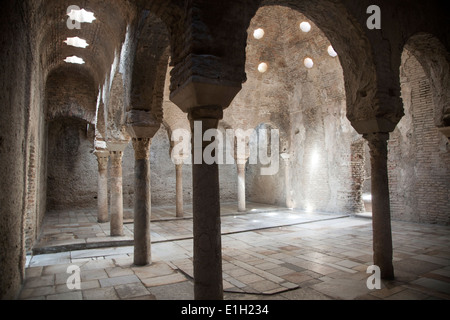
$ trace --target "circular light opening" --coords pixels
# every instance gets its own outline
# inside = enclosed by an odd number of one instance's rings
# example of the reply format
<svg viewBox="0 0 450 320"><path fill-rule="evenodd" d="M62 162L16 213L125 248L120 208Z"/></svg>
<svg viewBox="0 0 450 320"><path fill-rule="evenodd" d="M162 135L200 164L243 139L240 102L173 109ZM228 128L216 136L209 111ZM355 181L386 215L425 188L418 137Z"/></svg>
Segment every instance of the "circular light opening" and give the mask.
<svg viewBox="0 0 450 320"><path fill-rule="evenodd" d="M314 63L312 59L310 58L305 58L304 60L304 64L306 68L311 69L314 65Z"/></svg>
<svg viewBox="0 0 450 320"><path fill-rule="evenodd" d="M255 39L259 40L263 38L265 34L264 30L261 28L259 28L254 31L253 35Z"/></svg>
<svg viewBox="0 0 450 320"><path fill-rule="evenodd" d="M311 30L311 26L310 23L306 22L302 22L300 25L300 29L304 32L306 33L310 31Z"/></svg>
<svg viewBox="0 0 450 320"><path fill-rule="evenodd" d="M336 57L338 54L337 53L331 45L328 47L328 54L332 57Z"/></svg>
<svg viewBox="0 0 450 320"><path fill-rule="evenodd" d="M265 73L268 69L268 65L265 63L261 63L258 67L258 71L261 73Z"/></svg>

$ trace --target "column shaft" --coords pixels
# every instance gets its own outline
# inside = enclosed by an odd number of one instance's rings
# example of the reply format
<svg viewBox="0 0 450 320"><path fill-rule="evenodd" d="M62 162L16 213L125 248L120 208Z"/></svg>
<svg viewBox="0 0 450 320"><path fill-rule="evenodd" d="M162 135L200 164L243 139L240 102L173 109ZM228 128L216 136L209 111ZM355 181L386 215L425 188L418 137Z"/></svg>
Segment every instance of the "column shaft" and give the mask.
<svg viewBox="0 0 450 320"><path fill-rule="evenodd" d="M123 236L123 189L122 166L122 162L123 152L119 151L111 151L110 154L111 159L110 174L110 183L111 187L110 198L110 211L111 215L110 224L110 228L111 236Z"/></svg>
<svg viewBox="0 0 450 320"><path fill-rule="evenodd" d="M183 170L183 165L182 163L180 164L176 164L176 217L184 217L183 196L183 173L182 168Z"/></svg>
<svg viewBox="0 0 450 320"><path fill-rule="evenodd" d="M196 300L223 300L222 265L221 238L220 200L219 183L219 168L217 162L209 165L204 162L203 157L201 163L196 163L194 154L200 151L202 155L207 144L203 143L199 143L195 144L196 139L195 135L202 135L207 129L217 129L219 120L223 117L223 112L221 107L206 107L202 108L196 108L188 114L191 121L191 127L193 132L192 145L193 158L194 162L193 167L193 204L194 234L194 294ZM195 132L194 127L195 120L201 122L202 126L202 132Z"/></svg>
<svg viewBox="0 0 450 320"><path fill-rule="evenodd" d="M98 165L98 192L97 196L98 208L98 222L103 223L108 222L109 218L108 205L108 160L109 160L108 156L102 155L97 155Z"/></svg>
<svg viewBox="0 0 450 320"><path fill-rule="evenodd" d="M134 264L138 266L143 266L151 264L151 240L150 233L151 211L151 199L150 166L149 156L151 141L151 139L137 139L133 139L133 145L135 152L135 189L134 218Z"/></svg>
<svg viewBox="0 0 450 320"><path fill-rule="evenodd" d="M245 164L239 164L238 162L237 166L238 176L238 211L241 212L245 212L246 210L246 196L245 175Z"/></svg>
<svg viewBox="0 0 450 320"><path fill-rule="evenodd" d="M390 209L390 201L388 180L387 157L387 142L389 138L389 133L366 134L364 137L369 143L371 158L372 182L372 212L373 236L374 264L381 268L381 277L384 279L390 279L394 278L393 260L393 250L391 224Z"/></svg>

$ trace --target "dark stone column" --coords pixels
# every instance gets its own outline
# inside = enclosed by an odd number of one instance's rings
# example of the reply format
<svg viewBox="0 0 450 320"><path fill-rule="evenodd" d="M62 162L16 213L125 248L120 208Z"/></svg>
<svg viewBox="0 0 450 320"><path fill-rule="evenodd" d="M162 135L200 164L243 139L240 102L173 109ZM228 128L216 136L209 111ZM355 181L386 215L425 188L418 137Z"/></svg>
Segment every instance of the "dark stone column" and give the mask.
<svg viewBox="0 0 450 320"><path fill-rule="evenodd" d="M151 243L150 232L151 210L150 164L149 160L151 140L150 138L133 138L133 145L135 153L135 189L134 193L135 197L134 208L134 264L138 266L143 266L151 264Z"/></svg>
<svg viewBox="0 0 450 320"><path fill-rule="evenodd" d="M393 250L391 224L390 209L390 201L388 179L387 156L387 144L389 137L389 133L373 133L371 134L365 134L364 137L369 143L371 158L372 182L372 211L373 233L374 264L381 268L381 277L384 279L394 279L393 258Z"/></svg>
<svg viewBox="0 0 450 320"><path fill-rule="evenodd" d="M219 106L204 106L190 110L189 117L193 134L192 142L193 162L193 208L194 230L194 291L196 300L223 300L222 265L221 240L220 198L219 185L219 169L217 163L207 165L203 158L203 153L205 148L209 143L203 143L203 135L207 129L217 129L219 121L223 116L223 109ZM195 122L201 123L202 127L202 132L194 132ZM200 159L194 155L202 153L201 162L195 163ZM196 138L196 134L201 136L202 143L196 143L200 136Z"/></svg>

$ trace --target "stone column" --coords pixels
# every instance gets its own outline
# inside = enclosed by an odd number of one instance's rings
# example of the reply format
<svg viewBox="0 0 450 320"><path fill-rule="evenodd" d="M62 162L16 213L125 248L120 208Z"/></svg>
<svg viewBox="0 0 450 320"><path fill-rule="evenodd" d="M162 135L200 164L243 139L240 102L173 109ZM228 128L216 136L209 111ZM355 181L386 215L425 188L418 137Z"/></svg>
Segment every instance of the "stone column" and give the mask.
<svg viewBox="0 0 450 320"><path fill-rule="evenodd" d="M219 185L219 171L218 164L214 163L209 165L204 162L203 155L204 149L209 143L203 142L203 135L207 129L217 129L219 121L223 116L223 109L219 106L205 106L189 110L189 117L193 134L192 142L193 162L193 200L194 244L194 292L196 300L223 300L222 265L221 240L220 198ZM202 129L198 131L198 124L201 124ZM198 155L202 155L200 160Z"/></svg>
<svg viewBox="0 0 450 320"><path fill-rule="evenodd" d="M391 226L390 207L390 201L388 180L387 157L387 145L389 138L389 133L374 133L372 134L365 134L364 137L369 143L371 159L372 181L372 212L373 236L374 264L380 267L382 279L394 279L393 258L393 250Z"/></svg>
<svg viewBox="0 0 450 320"><path fill-rule="evenodd" d="M245 169L247 161L250 156L249 140L248 142L245 137L237 136L235 138L235 144L234 157L236 162L237 170L238 182L237 180L238 188L238 212L246 212L246 196Z"/></svg>
<svg viewBox="0 0 450 320"><path fill-rule="evenodd" d="M286 207L289 208L293 208L293 204L291 192L290 175L290 165L289 161L291 156L287 153L283 153L279 156L284 160L285 166L285 179L286 199Z"/></svg>
<svg viewBox="0 0 450 320"><path fill-rule="evenodd" d="M135 153L135 187L134 194L135 198L134 207L134 264L138 266L143 266L151 264L151 243L150 232L151 210L150 165L150 160L149 162L151 139L149 138L134 138L132 140Z"/></svg>
<svg viewBox="0 0 450 320"><path fill-rule="evenodd" d="M237 163L238 181L238 212L245 212L246 210L246 195L245 176L245 170L246 164L244 163Z"/></svg>
<svg viewBox="0 0 450 320"><path fill-rule="evenodd" d="M98 208L98 223L104 223L109 221L108 202L108 170L109 152L106 150L102 151L96 151L95 154L97 158L98 164L98 192L97 196Z"/></svg>
<svg viewBox="0 0 450 320"><path fill-rule="evenodd" d="M111 189L110 194L110 230L111 236L123 236L123 188L122 167L122 163L123 153L129 141L125 142L117 142L108 144L108 148L110 151L110 185Z"/></svg>
<svg viewBox="0 0 450 320"><path fill-rule="evenodd" d="M183 162L181 161L176 161L175 165L176 167L176 217L180 218L184 217L184 211L183 190Z"/></svg>
<svg viewBox="0 0 450 320"><path fill-rule="evenodd" d="M127 114L126 124L128 133L132 138L133 146L135 153L135 163L134 216L134 264L137 266L145 266L151 264L151 237L150 233L151 213L150 151L150 148L152 139L160 128L161 124L150 110L131 109Z"/></svg>

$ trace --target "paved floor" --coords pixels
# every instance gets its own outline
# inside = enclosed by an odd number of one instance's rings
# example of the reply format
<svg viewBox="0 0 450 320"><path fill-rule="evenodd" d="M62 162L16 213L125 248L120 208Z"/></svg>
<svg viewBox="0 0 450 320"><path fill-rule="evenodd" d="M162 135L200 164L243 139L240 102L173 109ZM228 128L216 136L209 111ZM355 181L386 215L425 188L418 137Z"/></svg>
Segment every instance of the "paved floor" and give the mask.
<svg viewBox="0 0 450 320"><path fill-rule="evenodd" d="M245 214L234 213L235 204L224 205L222 212L223 278L226 299L268 300L369 299L410 300L439 299L450 299L450 227L393 222L395 281L383 281L381 290L370 290L367 286L367 268L372 265L371 220L363 217L317 213L307 213L253 204L253 210ZM128 299L193 300L192 263L192 220L187 212L186 219L173 219L173 208L155 208L152 226L152 251L153 265L146 267L136 267L132 265L133 247L126 244L132 234L132 224L126 224L127 235L122 239L115 239L116 247L89 249L91 245L104 246L107 242L108 224L96 224L94 213L84 212L52 213L47 217L38 251L45 252L49 247L49 253L30 255L27 260L26 280L19 299L75 300ZM76 279L78 274L81 281L81 288L71 290L71 280ZM78 266L80 271L67 268Z"/></svg>

